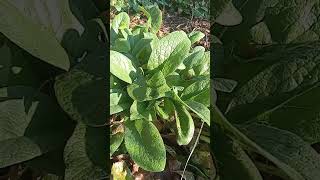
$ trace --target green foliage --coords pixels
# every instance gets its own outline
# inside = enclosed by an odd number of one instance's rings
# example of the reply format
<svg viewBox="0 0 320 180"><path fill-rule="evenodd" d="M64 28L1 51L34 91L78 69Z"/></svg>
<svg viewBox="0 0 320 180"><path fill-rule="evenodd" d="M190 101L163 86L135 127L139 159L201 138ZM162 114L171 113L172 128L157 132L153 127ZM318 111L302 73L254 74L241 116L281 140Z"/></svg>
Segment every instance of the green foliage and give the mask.
<svg viewBox="0 0 320 180"><path fill-rule="evenodd" d="M111 47L111 79L112 81L110 93L110 115L116 116L124 120L124 145L131 158L142 168L149 171L156 172L163 171L166 164L166 149L160 133L154 124L158 121L166 121L174 118L176 122L174 130L177 137L177 142L180 146L189 144L195 131L194 120L201 120L210 125L210 113L208 108L209 103L201 101L199 95L209 98L209 52L204 52L204 48L192 48L192 44L202 38L201 33L196 33L189 37L184 31L179 31L173 32L161 38L157 38L156 34L162 22L161 17L161 12L157 6L149 6L142 10L148 18L147 23L141 26L137 26L132 28L128 28L127 14L123 12L118 14L111 23L110 31L112 36ZM111 156L122 141L119 137L119 131L111 135L113 142ZM187 77L184 75L187 70L192 70L197 72ZM191 56L196 49L201 49L201 53L195 57ZM197 71L196 67L207 67L205 70ZM197 81L201 82L201 87L196 87ZM121 45L117 42L122 41ZM131 106L126 105L130 102ZM130 48L123 48L127 46Z"/></svg>
<svg viewBox="0 0 320 180"><path fill-rule="evenodd" d="M188 16L202 18L209 19L209 2L205 0L173 0L175 1L169 0L113 0L110 2L110 6L119 12L122 11L126 11L131 10L135 12L139 12L140 10L140 6L146 7L148 6L152 6L156 4L160 6L162 11L163 10L168 10L174 12L178 12L183 13L183 14Z"/></svg>
<svg viewBox="0 0 320 180"><path fill-rule="evenodd" d="M319 105L318 101L319 93L319 39L318 35L319 13L319 1L295 1L291 0L285 1L280 0L272 1L217 1L213 6L217 13L213 17L215 23L212 32L214 36L212 49L214 61L212 88L219 90L213 94L215 105L210 109L212 114L211 118L213 122L211 126L215 140L212 146L212 150L218 162L218 178L223 179L229 179L262 180L262 174L268 174L282 179L295 180L305 179L312 180L318 179L320 172L319 155L310 145L320 142L319 135ZM223 12L228 6L234 9L227 14ZM219 77L227 77L233 79L232 81L218 78ZM229 173L230 169L236 169L233 174ZM225 22L220 21L224 15ZM220 93L221 90L229 93Z"/></svg>
<svg viewBox="0 0 320 180"><path fill-rule="evenodd" d="M0 4L0 53L1 57L0 69L0 141L2 145L0 149L0 168L6 168L13 165L21 165L26 168L47 174L44 179L64 179L69 180L99 179L107 177L107 140L108 136L106 122L106 95L104 87L107 78L105 73L107 45L106 25L100 20L98 9L92 1L63 1L59 0L49 1L12 1L2 0Z"/></svg>

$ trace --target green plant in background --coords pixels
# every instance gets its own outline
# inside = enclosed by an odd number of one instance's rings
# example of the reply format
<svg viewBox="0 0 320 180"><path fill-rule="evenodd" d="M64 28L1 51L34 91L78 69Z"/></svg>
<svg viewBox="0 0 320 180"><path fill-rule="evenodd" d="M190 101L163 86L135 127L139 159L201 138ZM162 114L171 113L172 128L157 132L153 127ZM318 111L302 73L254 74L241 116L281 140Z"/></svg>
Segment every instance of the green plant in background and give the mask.
<svg viewBox="0 0 320 180"><path fill-rule="evenodd" d="M132 10L135 12L139 12L139 6L143 6L158 5L161 9L163 11L168 10L174 12L179 12L185 15L191 16L192 18L195 17L200 18L209 19L209 1L201 0L174 0L176 1L168 0L114 0L110 2L112 7L114 7L118 12L121 11L125 11Z"/></svg>
<svg viewBox="0 0 320 180"><path fill-rule="evenodd" d="M213 136L212 150L217 163L217 174L216 179L230 179L261 180L268 176L288 180L317 180L320 175L320 155L310 146L320 142L319 137L319 73L319 14L318 10L320 6L318 1L260 1L253 2L243 1L224 1L217 0L211 1L214 12L212 19L215 23L212 33L214 36L212 45L213 57L213 77L228 77L238 82L237 88L230 94L218 93L219 98L210 110L212 114L211 118L213 121L211 125ZM217 82L213 82L213 86L217 86ZM234 173L229 173L231 168Z"/></svg>
<svg viewBox="0 0 320 180"><path fill-rule="evenodd" d="M111 51L110 104L110 113L113 124L111 138L111 155L118 151L119 154L127 152L135 163L143 169L148 171L157 172L164 170L166 163L166 149L160 133L156 126L160 120L168 124L176 124L169 129L176 134L176 140L179 145L185 145L189 144L194 134L194 120L200 120L210 126L210 112L208 108L210 104L209 93L210 89L209 70L210 53L200 46L193 47L192 44L200 40L204 35L199 32L194 32L188 35L182 31L173 32L159 39L156 34L160 27L162 22L161 17L161 12L158 6L148 6L143 11L149 19L146 24L129 28L130 19L126 12L120 13L112 20L110 30L111 36Z"/></svg>
<svg viewBox="0 0 320 180"><path fill-rule="evenodd" d="M98 14L102 13L93 1L64 1L60 0L48 1L16 1L0 0L0 22L1 41L0 53L1 57L0 64L0 159L0 168L19 166L23 168L22 172L29 172L24 169L33 170L32 173L41 172L33 175L44 178L68 179L101 179L107 176L107 164L105 159L107 152L107 134L105 102L106 94L104 90L106 79L105 68L107 63L106 58L108 47L106 29Z"/></svg>

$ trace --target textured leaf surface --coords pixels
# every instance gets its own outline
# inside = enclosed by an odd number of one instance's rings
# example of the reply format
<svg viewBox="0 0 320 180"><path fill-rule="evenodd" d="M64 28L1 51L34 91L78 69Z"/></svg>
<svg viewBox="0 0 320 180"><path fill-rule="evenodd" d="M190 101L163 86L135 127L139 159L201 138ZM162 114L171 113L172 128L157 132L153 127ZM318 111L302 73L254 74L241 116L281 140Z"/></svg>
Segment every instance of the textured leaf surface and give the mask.
<svg viewBox="0 0 320 180"><path fill-rule="evenodd" d="M171 33L159 40L159 41L156 45L151 54L148 63L148 69L151 70L156 68L161 65L164 61L168 59L170 56L176 49L180 43L187 39L188 40L189 40L187 35L185 32L181 31L177 31Z"/></svg>
<svg viewBox="0 0 320 180"><path fill-rule="evenodd" d="M299 173L303 172L304 174L306 169L301 167L309 166L313 171L318 165L311 161L301 166L301 164L306 162L296 163L300 160L293 162L290 160L291 156L287 156L287 151L302 159L312 157L319 158L317 153L315 157L315 151L306 143L297 136L293 134L286 131L281 130L274 128L261 125L254 125L254 128L262 127L258 129L251 128L252 131L243 133L237 128L228 121L215 105L211 110L212 119L224 129L233 139L237 140L247 147L260 154L271 161L284 172L288 179L297 180L301 180L306 179ZM269 135L275 133L274 137ZM311 174L315 173L316 175L319 171L317 172L312 172ZM301 150L306 150L303 154ZM262 135L259 130L263 131ZM243 131L247 131L243 128L242 126ZM291 142L295 145L290 145ZM266 145L269 147L264 147Z"/></svg>
<svg viewBox="0 0 320 180"><path fill-rule="evenodd" d="M242 20L242 17L239 11L236 9L231 0L215 0L215 2L213 3L211 12L213 12L212 16L214 21L222 25L230 26L239 24Z"/></svg>
<svg viewBox="0 0 320 180"><path fill-rule="evenodd" d="M209 89L210 84L209 82L209 78L208 80L204 80L198 81L192 84L185 88L181 95L181 99L183 100L187 100L193 98L203 92Z"/></svg>
<svg viewBox="0 0 320 180"><path fill-rule="evenodd" d="M156 119L155 110L151 103L151 107L147 102L142 102L134 101L131 106L130 109L130 120L143 119L150 121L154 120Z"/></svg>
<svg viewBox="0 0 320 180"><path fill-rule="evenodd" d="M210 126L210 110L204 105L198 102L191 100L184 102L186 101L181 100L179 96L175 93L173 92L172 96L173 100L180 104L184 105L185 106L195 113L200 118L206 123Z"/></svg>
<svg viewBox="0 0 320 180"><path fill-rule="evenodd" d="M127 13L123 12L121 14L120 12L117 16L116 15L112 21L112 25L111 25L113 29L117 34L119 30L120 29L124 29L129 28L130 18Z"/></svg>
<svg viewBox="0 0 320 180"><path fill-rule="evenodd" d="M16 87L0 88L0 99L2 100L0 103L0 141L2 145L0 149L1 155L0 167L4 167L32 159L49 152L55 150L64 144L69 135L69 128L72 128L71 123L51 98L43 94L37 94L35 90L29 87L17 86Z"/></svg>
<svg viewBox="0 0 320 180"><path fill-rule="evenodd" d="M107 160L108 156L107 149L107 131L105 127L100 128L96 128L86 127L83 123L79 123L75 129L73 134L67 143L64 153L64 157L66 166L65 177L66 180L74 180L97 179L101 179L107 175L106 168Z"/></svg>
<svg viewBox="0 0 320 180"><path fill-rule="evenodd" d="M224 134L221 129L214 128L213 133L215 139L211 146L214 154L217 160L217 167L219 174L220 179L231 180L237 179L242 180L263 180L258 170L252 161L246 153L241 147L238 142L231 139ZM230 173L230 169L233 169L232 173Z"/></svg>
<svg viewBox="0 0 320 180"><path fill-rule="evenodd" d="M298 135L306 141L311 144L316 143L320 141L320 130L319 132L320 124L320 119L319 115L320 111L320 104L318 100L320 97L320 90L319 86L317 86L307 90L303 93L292 97L287 101L277 106L276 107L257 116L256 120L267 123L272 126L292 132Z"/></svg>
<svg viewBox="0 0 320 180"><path fill-rule="evenodd" d="M273 47L279 51L271 50L273 57L269 57L268 54L264 57L262 55L261 59L263 60L268 58L268 61L262 61L262 65L264 63L267 65L260 66L261 70L257 73L253 73L247 78L250 79L235 92L235 98L231 102L229 106L229 110L236 106L252 103L256 101L263 100L269 96L278 96L281 98L287 97L289 93L295 94L306 89L314 84L318 82L319 60L318 54L319 52L319 42L313 42L311 47L309 43L298 45L294 45L286 47ZM277 102L269 102L268 104L274 105Z"/></svg>
<svg viewBox="0 0 320 180"><path fill-rule="evenodd" d="M49 27L48 28L49 24L45 25L41 25L33 20L22 12L16 7L25 8L24 3L29 3L25 1L12 1L2 0L0 6L1 10L0 19L1 22L0 27L0 31L12 41L36 57L50 64L68 71L70 64L69 59L67 54L60 44L55 35ZM35 13L37 11L33 9L34 10L29 12ZM36 33L37 38L33 38ZM30 4L25 7L30 7L31 2ZM42 19L42 21L47 22ZM48 16L44 16L44 18Z"/></svg>
<svg viewBox="0 0 320 180"><path fill-rule="evenodd" d="M320 170L319 172L320 164L320 157L318 153L299 137L292 133L274 128L262 125L253 125L246 127L244 133L255 142L274 156L287 165L293 170L296 175L296 179L316 180L320 175Z"/></svg>
<svg viewBox="0 0 320 180"><path fill-rule="evenodd" d="M162 86L155 88L149 87L145 85L132 84L127 87L127 91L129 95L133 100L142 101L154 100L157 99L167 96L167 93L171 90L166 84Z"/></svg>
<svg viewBox="0 0 320 180"><path fill-rule="evenodd" d="M132 62L129 58L122 54L116 51L110 51L110 69L111 73L120 79L126 82L131 84L133 81L135 77L136 70Z"/></svg>
<svg viewBox="0 0 320 180"><path fill-rule="evenodd" d="M68 113L73 120L80 121L88 125L102 125L106 123L105 119L106 115L106 111L104 108L106 105L107 94L105 91L105 73L106 61L104 56L106 55L104 47L101 49L97 49L97 51L92 54L87 55L76 67L69 72L61 75L56 78L55 85L55 91L57 99L64 111Z"/></svg>
<svg viewBox="0 0 320 180"><path fill-rule="evenodd" d="M124 137L124 133L116 133L118 134L114 134L110 135L110 156L113 155L114 151L115 153L123 141Z"/></svg>
<svg viewBox="0 0 320 180"><path fill-rule="evenodd" d="M177 141L179 145L188 145L193 137L194 131L194 123L192 118L190 114L185 107L179 104L175 104L175 116L177 131Z"/></svg>
<svg viewBox="0 0 320 180"><path fill-rule="evenodd" d="M57 0L50 1L28 0L11 0L10 3L17 8L22 15L30 19L34 22L46 28L50 31L54 33L55 37L60 41L62 40L65 33L71 29L75 30L81 34L84 32L84 28L79 22L73 14L70 8L69 1Z"/></svg>
<svg viewBox="0 0 320 180"><path fill-rule="evenodd" d="M112 89L110 93L110 115L118 113L123 111L124 110L129 109L131 105L131 101L129 96L128 96L126 92L118 89Z"/></svg>
<svg viewBox="0 0 320 180"><path fill-rule="evenodd" d="M134 121L127 121L125 125L125 145L131 157L139 166L145 170L155 172L159 172L164 170L166 162L166 152L164 144L160 134L156 127L150 122L142 120L136 120Z"/></svg>

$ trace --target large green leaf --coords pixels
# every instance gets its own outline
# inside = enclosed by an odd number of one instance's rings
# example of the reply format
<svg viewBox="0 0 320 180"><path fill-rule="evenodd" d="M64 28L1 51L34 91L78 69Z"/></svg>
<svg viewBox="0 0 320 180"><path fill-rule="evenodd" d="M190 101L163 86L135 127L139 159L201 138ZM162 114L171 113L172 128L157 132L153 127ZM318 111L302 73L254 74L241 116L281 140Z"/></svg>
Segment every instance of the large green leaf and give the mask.
<svg viewBox="0 0 320 180"><path fill-rule="evenodd" d="M111 73L120 79L126 82L131 84L135 78L136 74L136 70L132 62L129 58L122 54L116 51L110 51L110 69Z"/></svg>
<svg viewBox="0 0 320 180"><path fill-rule="evenodd" d="M117 15L116 15L112 21L111 26L116 33L120 32L118 31L122 29L127 29L129 28L130 18L128 14L124 12L122 12Z"/></svg>
<svg viewBox="0 0 320 180"><path fill-rule="evenodd" d="M111 89L110 92L110 115L118 113L130 108L131 102L130 98L126 92L122 90L116 89Z"/></svg>
<svg viewBox="0 0 320 180"><path fill-rule="evenodd" d="M275 128L262 125L251 125L244 128L244 133L255 142L271 154L276 157L290 169L291 169L293 177L296 177L291 179L297 179L316 180L320 175L320 170L319 172L320 164L320 157L318 153L313 149L312 149L308 143L304 142L301 138L294 134L287 131L281 130Z"/></svg>
<svg viewBox="0 0 320 180"><path fill-rule="evenodd" d="M198 102L191 100L187 101L185 103L190 110L191 110L199 116L199 118L200 118L206 123L210 126L210 110L204 105Z"/></svg>
<svg viewBox="0 0 320 180"><path fill-rule="evenodd" d="M132 84L127 87L127 91L129 95L133 100L142 101L154 100L157 99L167 96L171 89L166 84L162 86L155 88L144 85L134 84L136 83Z"/></svg>
<svg viewBox="0 0 320 180"><path fill-rule="evenodd" d="M64 155L65 165L66 163L65 178L67 180L75 180L98 179L104 179L107 175L107 170L106 172L108 154L107 145L107 140L108 136L106 127L97 128L89 127L80 122L79 122L75 129L73 134L70 139L69 139L65 148Z"/></svg>
<svg viewBox="0 0 320 180"><path fill-rule="evenodd" d="M141 11L147 16L149 25L150 26L150 30L152 33L156 33L160 30L162 23L162 12L157 5L151 5L153 6L140 7Z"/></svg>
<svg viewBox="0 0 320 180"><path fill-rule="evenodd" d="M69 1L57 0L50 1L24 0L12 0L8 2L17 8L22 15L28 18L34 22L44 27L54 34L56 38L60 41L62 40L65 33L71 29L78 31L81 35L84 30L83 26L79 22L75 17L72 12L70 8ZM46 9L46 11L43 10Z"/></svg>
<svg viewBox="0 0 320 180"><path fill-rule="evenodd" d="M147 82L146 82L149 87L153 87L155 88L160 87L166 84L166 80L163 73L160 71L159 71L155 73L151 75L150 76L152 77L148 78Z"/></svg>
<svg viewBox="0 0 320 180"><path fill-rule="evenodd" d="M161 136L159 132L155 126L150 122L143 120L137 120L133 121L127 121L125 124L125 144L126 148L129 153L131 158L143 169L148 171L157 172L163 171L165 167L166 163L166 152L164 144Z"/></svg>
<svg viewBox="0 0 320 180"><path fill-rule="evenodd" d="M107 94L105 90L106 80L104 79L105 75L105 68L107 63L104 56L106 55L104 47L103 49L98 48L94 53L88 55L73 69L69 72L58 76L56 79L54 88L57 99L64 111L68 113L73 120L80 121L88 125L102 125L106 123L106 104Z"/></svg>
<svg viewBox="0 0 320 180"><path fill-rule="evenodd" d="M295 1L291 0L276 0L272 1L264 0L254 1L248 2L250 1L241 0L235 4L243 17L243 22L238 26L226 28L222 26L215 28L214 34L218 34L228 41L239 40L252 41L259 44L274 43L308 42L309 41L319 40L320 31L319 10L320 6L318 0L312 0L308 1L300 0ZM236 36L240 33L243 36Z"/></svg>
<svg viewBox="0 0 320 180"><path fill-rule="evenodd" d="M42 94L38 94L38 92L32 88L20 86L15 87L1 88L0 91L0 99L2 100L0 103L0 141L2 145L0 149L1 155L0 167L5 167L26 161L47 153L58 149L63 146L69 135L72 128L72 124L54 101L54 99L52 99L46 95Z"/></svg>
<svg viewBox="0 0 320 180"><path fill-rule="evenodd" d="M143 119L150 121L155 120L156 118L155 110L152 103L142 102L134 101L131 106L130 109L130 120Z"/></svg>
<svg viewBox="0 0 320 180"><path fill-rule="evenodd" d="M183 63L185 64L187 70L192 68L197 65L199 65L199 64L202 60L204 55L205 49L205 48L201 46L198 46L193 49L191 54L190 54L185 58Z"/></svg>
<svg viewBox="0 0 320 180"><path fill-rule="evenodd" d="M179 44L184 41L189 40L190 43L190 41L186 33L182 31L175 31L177 32L173 32L162 38L159 41L155 46L152 52L148 61L148 65L147 66L149 70L155 69L156 68L161 65L164 61L168 59L175 50L177 51L174 55L180 58L178 52L177 50L181 50L181 48L178 48ZM183 53L189 53L187 52L180 52Z"/></svg>
<svg viewBox="0 0 320 180"><path fill-rule="evenodd" d="M189 144L193 137L194 131L194 123L192 118L190 114L184 106L180 104L177 103L173 106L175 106L175 118L177 130L177 143L180 145L185 145Z"/></svg>
<svg viewBox="0 0 320 180"><path fill-rule="evenodd" d="M209 89L210 83L209 79L205 80L198 81L192 84L185 88L181 95L181 99L186 101L187 100L191 99Z"/></svg>
<svg viewBox="0 0 320 180"><path fill-rule="evenodd" d="M63 27L67 24L63 24L63 26L55 27L49 23L48 18L51 16L41 14L40 17L36 15L37 11L34 6L31 2L23 1L12 1L2 0L0 3L1 18L0 31L2 33L15 43L36 57L48 63L68 71L70 64L69 59L67 54L60 44L58 39L62 39L63 34L66 28L71 28L72 26ZM69 3L64 3L62 7L65 12L64 16L68 19L68 7L64 7ZM45 5L39 2L41 7ZM37 38L33 38L36 33ZM52 1L54 5L57 2ZM24 13L33 13L29 15ZM50 17L54 19L60 19L56 17L56 18ZM61 16L63 14L58 14ZM59 4L58 7L62 4ZM25 8L26 12L24 12ZM56 30L57 32L53 31Z"/></svg>
<svg viewBox="0 0 320 180"><path fill-rule="evenodd" d="M161 69L165 77L172 73L182 64L185 57L188 53L190 49L191 45L191 43L189 39L184 39L184 40L180 42L172 52L168 58L163 63L163 68Z"/></svg>
<svg viewBox="0 0 320 180"><path fill-rule="evenodd" d="M178 103L183 105L190 109L192 111L201 119L210 126L210 110L204 105L198 102L191 100L184 102L186 101L181 100L181 98L174 92L173 92L170 94L172 99Z"/></svg>
<svg viewBox="0 0 320 180"><path fill-rule="evenodd" d="M286 46L272 46L267 50L270 52L261 57L256 62L248 63L244 66L240 67L242 71L238 71L238 73L232 75L233 78L243 79L239 88L234 94L234 97L230 103L227 111L236 111L237 108L246 108L243 106L252 104L259 103L261 107L257 107L244 118L240 118L247 120L254 115L251 115L260 111L260 113L282 103L292 96L307 89L318 82L318 69L320 68L318 55L319 51L319 42L311 42L313 43L308 43ZM249 73L240 75L244 70ZM254 69L253 65L257 66Z"/></svg>
<svg viewBox="0 0 320 180"><path fill-rule="evenodd" d="M267 111L260 114L255 118L255 122L260 121L281 129L287 130L296 134L311 144L316 143L320 141L320 134L319 130L320 126L319 112L320 104L318 100L319 96L320 96L319 91L320 89L318 84L314 87L309 89L302 93L292 97L283 103Z"/></svg>
<svg viewBox="0 0 320 180"><path fill-rule="evenodd" d="M211 113L213 121L220 125L224 131L228 133L231 138L240 142L245 147L262 155L266 158L273 162L288 178L286 179L295 180L316 179L317 174L320 173L319 169L319 156L309 145L296 135L289 132L270 127L265 126L261 125L255 125L247 126L245 130L243 127L244 134L237 128L228 121L216 106L211 107ZM288 151L292 155L290 156L286 155ZM307 174L310 167L311 173ZM295 157L291 161L291 156ZM270 134L275 134L271 137Z"/></svg>
<svg viewBox="0 0 320 180"><path fill-rule="evenodd" d="M219 179L228 180L232 180L236 179L243 180L263 180L258 170L255 165L247 154L237 141L233 140L227 136L221 129L214 128L213 133L215 140L212 141L211 147L216 159ZM230 173L230 169L233 169L232 173Z"/></svg>
<svg viewBox="0 0 320 180"><path fill-rule="evenodd" d="M212 2L211 8L212 8L211 12L213 12L212 17L214 21L222 25L230 26L232 25L236 25L242 22L242 17L238 10L235 7L232 2L232 0L216 0Z"/></svg>
<svg viewBox="0 0 320 180"><path fill-rule="evenodd" d="M114 153L115 152L117 151L119 147L122 143L124 138L124 133L120 132L119 133L113 134L110 135L110 155L111 157Z"/></svg>

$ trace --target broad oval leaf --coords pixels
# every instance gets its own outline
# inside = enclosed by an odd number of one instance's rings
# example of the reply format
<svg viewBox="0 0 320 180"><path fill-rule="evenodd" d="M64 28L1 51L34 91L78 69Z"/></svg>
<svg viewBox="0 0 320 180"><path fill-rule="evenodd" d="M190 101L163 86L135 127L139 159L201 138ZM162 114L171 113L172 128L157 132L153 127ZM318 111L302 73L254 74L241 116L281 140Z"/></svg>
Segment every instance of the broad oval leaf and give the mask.
<svg viewBox="0 0 320 180"><path fill-rule="evenodd" d="M130 108L131 102L131 100L127 93L125 91L117 89L111 89L110 92L110 115L118 113Z"/></svg>
<svg viewBox="0 0 320 180"><path fill-rule="evenodd" d="M210 110L204 105L198 102L191 100L184 102L186 101L181 100L181 99L175 92L171 92L171 94L170 94L174 101L187 107L191 110L201 119L210 126Z"/></svg>
<svg viewBox="0 0 320 180"><path fill-rule="evenodd" d="M55 35L46 25L41 25L36 22L32 21L29 17L27 17L16 7L10 2L6 0L2 0L0 3L0 32L6 36L12 41L27 51L34 56L52 65L63 69L68 71L70 64L69 59L67 54L60 44ZM38 38L33 38L35 34Z"/></svg>
<svg viewBox="0 0 320 180"><path fill-rule="evenodd" d="M76 121L80 121L88 125L95 126L99 125L103 125L107 122L105 120L106 114L107 94L105 91L105 73L106 61L104 57L105 51L100 52L87 55L82 61L73 68L70 72L57 76L54 87L57 100L60 105L66 113L68 113L71 118Z"/></svg>
<svg viewBox="0 0 320 180"><path fill-rule="evenodd" d="M148 18L148 22L150 27L150 31L153 33L157 33L160 29L162 24L162 12L157 5L151 5L153 6L140 7L140 9Z"/></svg>
<svg viewBox="0 0 320 180"><path fill-rule="evenodd" d="M208 126L210 126L210 110L204 105L200 103L195 101L190 100L185 102L188 108L189 108L195 113L206 123L207 123Z"/></svg>
<svg viewBox="0 0 320 180"><path fill-rule="evenodd" d="M113 134L110 135L110 156L111 156L117 151L119 147L122 143L124 138L124 133L120 132L119 133Z"/></svg>
<svg viewBox="0 0 320 180"><path fill-rule="evenodd" d="M244 149L240 145L237 141L230 138L219 128L216 126L212 126L214 127L212 131L215 138L212 142L211 147L217 161L218 176L222 179L227 180L232 180L236 179L241 180L263 180L257 168L254 163L246 153ZM230 173L230 169L233 169L232 173Z"/></svg>
<svg viewBox="0 0 320 180"><path fill-rule="evenodd" d="M158 99L164 97L166 97L168 93L171 89L166 84L162 86L155 88L149 87L146 85L140 85L133 83L127 87L127 91L130 97L134 100L140 101L145 101Z"/></svg>
<svg viewBox="0 0 320 180"><path fill-rule="evenodd" d="M110 72L117 77L122 80L130 84L132 83L136 75L136 70L132 63L132 62L129 58L122 54L116 51L110 51Z"/></svg>
<svg viewBox="0 0 320 180"><path fill-rule="evenodd" d="M216 0L214 4L213 2L212 10L213 14L212 15L214 21L222 25L229 26L236 25L242 22L242 17L240 13L234 6L231 0Z"/></svg>
<svg viewBox="0 0 320 180"><path fill-rule="evenodd" d="M205 91L209 90L210 84L210 83L209 79L205 80L201 80L194 83L185 88L181 95L181 99L183 100L187 100L193 98L202 93Z"/></svg>
<svg viewBox="0 0 320 180"><path fill-rule="evenodd" d="M29 87L21 86L11 86L13 87L1 88L0 91L0 142L2 145L0 148L0 168L9 166L26 161L27 161L58 149L64 145L68 137L73 125L72 124L61 110L59 106L55 103L55 100L44 94L40 93L38 94L37 90Z"/></svg>
<svg viewBox="0 0 320 180"><path fill-rule="evenodd" d="M267 151L271 154L279 159L291 172L290 177L296 177L291 179L317 180L320 176L320 170L319 172L320 164L320 156L308 143L304 142L301 138L294 134L287 131L282 130L275 128L263 125L252 124L243 128L243 132L256 143ZM286 172L289 173L289 171Z"/></svg>
<svg viewBox="0 0 320 180"><path fill-rule="evenodd" d="M156 43L154 48L152 52L148 61L148 65L147 66L149 70L155 69L156 68L161 65L164 61L168 59L172 53L182 41L185 41L186 39L190 41L186 33L182 31L177 31L169 34L161 39Z"/></svg>
<svg viewBox="0 0 320 180"><path fill-rule="evenodd" d="M134 101L131 106L130 109L130 120L143 119L148 120L146 121L151 121L156 119L155 109L154 108L151 103L150 103L149 105L148 102L142 102ZM151 104L151 106L150 108L150 104Z"/></svg>
<svg viewBox="0 0 320 180"><path fill-rule="evenodd" d="M178 67L182 65L182 63L185 57L188 53L190 49L191 45L191 43L189 39L184 39L184 40L180 42L172 52L168 58L163 63L163 68L160 70L164 73L163 74L165 77L174 72Z"/></svg>
<svg viewBox="0 0 320 180"><path fill-rule="evenodd" d="M164 170L166 163L166 150L161 136L159 132L155 126L150 122L143 120L136 120L134 121L127 121L125 124L125 146L131 157L139 166L145 170L153 172L159 172Z"/></svg>
<svg viewBox="0 0 320 180"><path fill-rule="evenodd" d="M180 104L177 103L173 106L175 106L175 117L177 132L177 143L180 145L185 145L189 144L193 137L195 126L194 128L194 123L192 118L190 114L184 106Z"/></svg>
<svg viewBox="0 0 320 180"><path fill-rule="evenodd" d="M108 136L106 127L102 127L98 128L88 127L84 124L80 122L77 125L72 135L65 146L64 155L65 165L66 163L65 178L67 180L92 179L101 179L107 175L106 166L107 168L107 160L106 160L108 152L107 147L107 140ZM78 170L81 169L81 171Z"/></svg>
<svg viewBox="0 0 320 180"><path fill-rule="evenodd" d="M122 12L117 15L116 15L112 21L111 26L116 33L118 33L120 29L127 29L129 28L130 18L128 14L124 12Z"/></svg>

